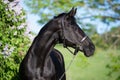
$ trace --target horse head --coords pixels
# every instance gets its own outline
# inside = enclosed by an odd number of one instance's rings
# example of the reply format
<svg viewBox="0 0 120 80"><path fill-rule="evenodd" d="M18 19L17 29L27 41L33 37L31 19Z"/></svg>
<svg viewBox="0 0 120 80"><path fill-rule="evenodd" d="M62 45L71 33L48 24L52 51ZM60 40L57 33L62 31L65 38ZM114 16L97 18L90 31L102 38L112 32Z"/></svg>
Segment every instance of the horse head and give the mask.
<svg viewBox="0 0 120 80"><path fill-rule="evenodd" d="M54 17L54 20L58 21L55 23L58 23L59 29L59 42L64 44L64 47L68 47L67 46L74 48L75 50L84 52L84 55L88 57L92 55L93 55L94 51L95 51L95 47L92 41L91 40L83 31L77 24L74 16L75 16L77 9L73 8L67 13L63 13L58 15L59 16Z"/></svg>

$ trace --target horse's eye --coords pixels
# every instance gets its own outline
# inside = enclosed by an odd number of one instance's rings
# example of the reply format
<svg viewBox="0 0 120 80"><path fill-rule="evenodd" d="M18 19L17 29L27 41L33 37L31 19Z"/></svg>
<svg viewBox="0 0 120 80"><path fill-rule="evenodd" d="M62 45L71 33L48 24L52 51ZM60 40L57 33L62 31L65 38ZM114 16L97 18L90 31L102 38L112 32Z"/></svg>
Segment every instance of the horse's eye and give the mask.
<svg viewBox="0 0 120 80"><path fill-rule="evenodd" d="M75 25L75 22L74 21L70 21L71 26L72 25Z"/></svg>

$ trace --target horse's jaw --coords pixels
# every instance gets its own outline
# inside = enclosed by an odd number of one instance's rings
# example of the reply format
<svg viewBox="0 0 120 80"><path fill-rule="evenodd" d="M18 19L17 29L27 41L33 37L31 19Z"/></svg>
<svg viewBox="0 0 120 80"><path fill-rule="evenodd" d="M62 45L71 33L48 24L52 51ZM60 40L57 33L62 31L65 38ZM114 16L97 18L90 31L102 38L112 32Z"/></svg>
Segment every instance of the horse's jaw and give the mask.
<svg viewBox="0 0 120 80"><path fill-rule="evenodd" d="M85 56L88 57L92 56L93 55L95 50L95 46L93 44L92 46L84 48L83 51Z"/></svg>

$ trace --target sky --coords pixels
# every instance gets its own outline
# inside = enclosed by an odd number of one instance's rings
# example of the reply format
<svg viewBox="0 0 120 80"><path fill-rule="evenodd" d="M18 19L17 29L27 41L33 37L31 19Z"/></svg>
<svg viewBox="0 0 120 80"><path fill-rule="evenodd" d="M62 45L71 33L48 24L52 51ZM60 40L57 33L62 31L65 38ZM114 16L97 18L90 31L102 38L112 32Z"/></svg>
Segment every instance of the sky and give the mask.
<svg viewBox="0 0 120 80"><path fill-rule="evenodd" d="M29 9L27 7L23 2L23 0L21 0L20 4L26 12L27 16L26 14L27 18L26 16L27 19L28 29L33 32L37 34L39 32L43 25L40 25L37 21L41 18L39 16L35 14L31 14ZM100 34L110 30L111 28L111 26L118 25L120 25L120 21L115 23L116 24L112 23L109 25L103 23L98 20L92 21L88 18L88 19L83 20L83 22L90 22L94 24L94 26L95 24L97 28L96 28L98 33ZM79 12L80 14L80 12L84 14L85 9L84 8L80 8L82 9L77 12L77 16L75 17L80 17ZM94 11L94 14L97 14L98 12L95 13ZM93 13L93 11L89 11L92 13ZM84 27L83 24L82 26ZM112 15L112 12L111 13ZM88 14L89 16L89 13Z"/></svg>
<svg viewBox="0 0 120 80"><path fill-rule="evenodd" d="M21 0L20 3L20 4L26 12L27 23L28 27L29 30L35 33L38 33L42 27L42 25L40 25L37 21L40 19L38 15L34 14L31 14L27 7L23 2L23 0Z"/></svg>

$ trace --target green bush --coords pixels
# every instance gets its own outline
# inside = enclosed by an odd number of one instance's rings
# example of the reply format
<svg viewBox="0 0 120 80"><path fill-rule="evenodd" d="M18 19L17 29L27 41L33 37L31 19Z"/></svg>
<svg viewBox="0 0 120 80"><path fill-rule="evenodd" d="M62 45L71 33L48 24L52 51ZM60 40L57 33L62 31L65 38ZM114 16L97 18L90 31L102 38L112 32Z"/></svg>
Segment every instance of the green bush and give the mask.
<svg viewBox="0 0 120 80"><path fill-rule="evenodd" d="M13 55L8 58L4 58L3 55L0 55L0 80L19 80L18 72L19 66L21 60L20 56L13 54L15 55Z"/></svg>
<svg viewBox="0 0 120 80"><path fill-rule="evenodd" d="M105 49L109 48L109 45L107 44L106 43L102 37L102 36L96 33L97 34L93 34L91 37L91 38L93 41L95 45L95 46L100 48Z"/></svg>
<svg viewBox="0 0 120 80"><path fill-rule="evenodd" d="M14 9L10 9L8 5L10 3L6 4L2 1L4 0L0 0L0 80L19 80L18 74L19 66L20 63L22 59L22 57L26 52L28 48L29 45L28 44L30 43L30 39L24 34L26 30L26 26L25 24L22 28L21 25L25 23L25 18L22 18L26 15L25 14L23 10L20 11L23 11L19 14L16 14L15 10Z"/></svg>
<svg viewBox="0 0 120 80"><path fill-rule="evenodd" d="M118 52L114 50L114 53L110 53L109 58L110 58L110 62L112 63L107 64L106 67L107 68L110 70L108 74L106 75L110 78L113 78L111 77L116 76L116 79L114 80L120 80L120 73L119 75L120 72L120 54L117 53L120 53L120 52ZM116 75L117 73L118 75Z"/></svg>

